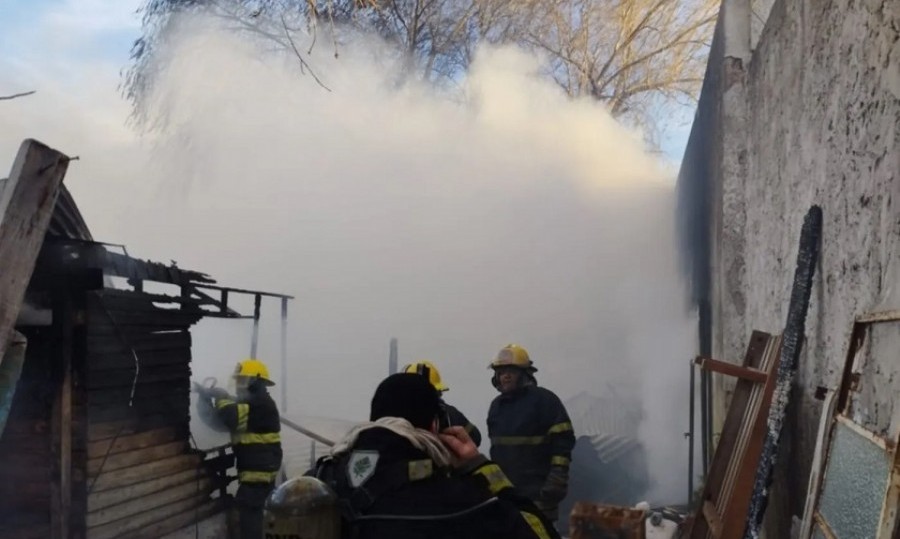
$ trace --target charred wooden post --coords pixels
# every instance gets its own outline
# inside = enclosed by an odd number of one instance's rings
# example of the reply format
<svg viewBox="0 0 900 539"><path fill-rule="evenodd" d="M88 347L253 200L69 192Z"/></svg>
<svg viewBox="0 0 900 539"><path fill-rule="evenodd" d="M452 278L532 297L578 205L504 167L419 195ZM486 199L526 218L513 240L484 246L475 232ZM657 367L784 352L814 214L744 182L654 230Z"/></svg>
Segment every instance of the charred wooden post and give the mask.
<svg viewBox="0 0 900 539"><path fill-rule="evenodd" d="M23 142L15 160L9 177L0 193L0 259L3 263L3 270L0 274L0 361L9 344L14 324L25 297L26 285L31 275L50 220L69 161L67 156L36 141L30 139Z"/></svg>

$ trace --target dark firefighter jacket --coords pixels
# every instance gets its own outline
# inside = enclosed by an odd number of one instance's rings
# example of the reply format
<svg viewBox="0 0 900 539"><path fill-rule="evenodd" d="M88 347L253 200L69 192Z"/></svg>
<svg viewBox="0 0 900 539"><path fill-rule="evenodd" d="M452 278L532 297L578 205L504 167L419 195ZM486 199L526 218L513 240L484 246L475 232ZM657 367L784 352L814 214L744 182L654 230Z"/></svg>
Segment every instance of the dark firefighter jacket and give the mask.
<svg viewBox="0 0 900 539"><path fill-rule="evenodd" d="M282 451L280 435L280 417L275 403L266 390L260 386L252 386L249 399L243 400L234 400L230 398L215 398L214 404L220 419L230 429L238 474L238 478L241 483L274 483L282 463Z"/></svg>
<svg viewBox="0 0 900 539"><path fill-rule="evenodd" d="M476 446L480 446L482 439L481 434L477 427L467 419L465 415L453 406L445 403L444 405L449 419L450 426L460 426L464 428L474 442Z"/></svg>
<svg viewBox="0 0 900 539"><path fill-rule="evenodd" d="M517 493L499 467L483 457L464 470L453 472L437 467L429 457L403 437L385 429L379 428L361 432L351 451L336 458L326 457L320 460L315 470L309 472L332 486L337 494L344 513L342 536L367 539L558 539L559 535L545 519L531 501ZM354 487L350 478L355 472L365 478Z"/></svg>
<svg viewBox="0 0 900 539"><path fill-rule="evenodd" d="M552 515L558 504L566 495L570 458L576 440L568 414L559 398L551 391L535 385L528 385L511 393L498 395L491 404L487 421L489 435L491 442L491 457L504 471L520 491Z"/></svg>

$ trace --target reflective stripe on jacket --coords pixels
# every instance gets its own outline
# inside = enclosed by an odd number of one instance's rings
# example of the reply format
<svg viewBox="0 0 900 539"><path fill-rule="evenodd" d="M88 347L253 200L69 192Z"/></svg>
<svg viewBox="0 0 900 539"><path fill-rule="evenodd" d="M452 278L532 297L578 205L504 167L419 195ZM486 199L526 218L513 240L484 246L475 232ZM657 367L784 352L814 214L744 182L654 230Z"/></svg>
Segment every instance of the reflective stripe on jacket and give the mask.
<svg viewBox="0 0 900 539"><path fill-rule="evenodd" d="M282 452L280 432L280 417L275 403L264 388L256 388L249 399L236 401L229 398L220 398L215 400L214 404L220 418L231 431L232 441L239 481L243 483L273 483L282 464Z"/></svg>
<svg viewBox="0 0 900 539"><path fill-rule="evenodd" d="M527 386L510 394L500 395L494 399L490 407L487 424L491 445L491 458L500 465L515 486L524 494L534 500L539 500L552 466L568 469L575 442L575 437L571 422L563 404L552 391L536 386Z"/></svg>
<svg viewBox="0 0 900 539"><path fill-rule="evenodd" d="M465 415L456 408L448 404L445 404L449 418L451 426L460 426L464 428L474 442L476 446L480 446L482 439L481 433L474 424L469 421Z"/></svg>

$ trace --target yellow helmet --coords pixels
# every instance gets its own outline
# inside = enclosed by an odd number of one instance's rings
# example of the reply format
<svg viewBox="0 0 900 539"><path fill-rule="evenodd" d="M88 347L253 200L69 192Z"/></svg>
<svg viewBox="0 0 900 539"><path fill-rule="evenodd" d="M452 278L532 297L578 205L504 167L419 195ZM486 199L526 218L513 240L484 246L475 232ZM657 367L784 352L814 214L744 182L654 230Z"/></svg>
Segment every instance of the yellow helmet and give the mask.
<svg viewBox="0 0 900 539"><path fill-rule="evenodd" d="M423 360L415 363L409 364L403 368L403 372L417 374L427 377L429 381L438 391L443 392L447 391L450 389L443 384L440 373L433 363L427 360Z"/></svg>
<svg viewBox="0 0 900 539"><path fill-rule="evenodd" d="M509 344L499 351L494 361L489 365L489 369L495 369L506 366L519 367L531 373L538 372L524 347L514 344Z"/></svg>
<svg viewBox="0 0 900 539"><path fill-rule="evenodd" d="M270 378L268 369L264 363L256 359L251 358L238 363L233 376L236 378L238 377L257 378L263 381L264 384L268 386L274 386L275 384Z"/></svg>

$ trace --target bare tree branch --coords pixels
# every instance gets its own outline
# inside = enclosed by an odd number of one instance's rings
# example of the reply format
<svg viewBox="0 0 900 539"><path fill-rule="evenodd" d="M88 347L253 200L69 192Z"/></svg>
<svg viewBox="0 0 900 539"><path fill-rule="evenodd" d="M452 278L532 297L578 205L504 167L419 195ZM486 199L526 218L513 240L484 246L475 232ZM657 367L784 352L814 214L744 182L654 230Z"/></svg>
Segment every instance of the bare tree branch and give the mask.
<svg viewBox="0 0 900 539"><path fill-rule="evenodd" d="M283 15L281 17L284 28L285 35L295 55L298 59L301 66L301 70L305 68L317 83L317 84L331 93L331 89L324 85L309 65L303 58L301 53L298 49L291 35Z"/></svg>
<svg viewBox="0 0 900 539"><path fill-rule="evenodd" d="M34 91L29 91L10 95L2 96L0 96L0 100L10 100L31 95L36 93L36 90L32 90Z"/></svg>
<svg viewBox="0 0 900 539"><path fill-rule="evenodd" d="M297 56L303 72L309 71L320 86L327 89L312 71L294 42L288 22L299 28L305 22L316 43L318 24L327 15L336 56L340 42L373 32L395 47L394 53L406 72L402 75L449 86L458 85L473 60L477 48L483 44L515 44L548 59L541 72L572 97L591 97L606 103L611 113L623 120L648 127L665 120L651 117L664 104L679 104L698 95L720 0L392 0L144 0L144 35L133 48L135 63L126 78L127 94L136 104L156 64L149 60L171 14L210 9L237 31L251 35Z"/></svg>

